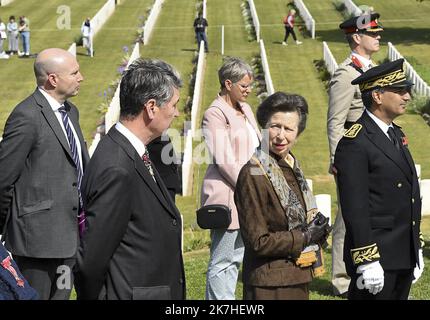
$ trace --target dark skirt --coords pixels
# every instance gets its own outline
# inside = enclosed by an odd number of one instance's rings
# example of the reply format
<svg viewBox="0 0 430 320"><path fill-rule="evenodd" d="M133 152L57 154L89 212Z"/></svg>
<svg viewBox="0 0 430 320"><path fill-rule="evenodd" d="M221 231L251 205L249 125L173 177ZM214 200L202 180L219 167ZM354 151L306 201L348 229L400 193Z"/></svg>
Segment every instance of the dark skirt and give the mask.
<svg viewBox="0 0 430 320"><path fill-rule="evenodd" d="M243 299L246 300L309 300L309 283L300 284L291 286L275 287L250 286L244 285L243 294Z"/></svg>

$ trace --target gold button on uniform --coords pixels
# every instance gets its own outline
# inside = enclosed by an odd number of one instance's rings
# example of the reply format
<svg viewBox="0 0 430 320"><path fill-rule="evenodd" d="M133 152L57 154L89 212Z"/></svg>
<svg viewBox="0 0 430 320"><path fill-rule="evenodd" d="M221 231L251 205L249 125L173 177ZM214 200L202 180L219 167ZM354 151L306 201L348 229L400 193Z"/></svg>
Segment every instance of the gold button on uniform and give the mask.
<svg viewBox="0 0 430 320"><path fill-rule="evenodd" d="M412 202L414 205L415 200L416 199L412 198Z"/></svg>
<svg viewBox="0 0 430 320"><path fill-rule="evenodd" d="M398 188L401 188L402 187L402 183L399 182L397 185Z"/></svg>
<svg viewBox="0 0 430 320"><path fill-rule="evenodd" d="M416 222L415 224L415 221L412 221L412 225L415 226Z"/></svg>

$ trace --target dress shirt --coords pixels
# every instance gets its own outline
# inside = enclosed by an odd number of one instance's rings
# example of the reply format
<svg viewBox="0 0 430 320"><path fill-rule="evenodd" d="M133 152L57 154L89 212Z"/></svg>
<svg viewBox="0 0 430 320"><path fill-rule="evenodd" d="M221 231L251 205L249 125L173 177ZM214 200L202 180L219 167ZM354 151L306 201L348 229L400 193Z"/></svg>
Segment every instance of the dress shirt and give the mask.
<svg viewBox="0 0 430 320"><path fill-rule="evenodd" d="M61 114L59 110L63 105L61 104L45 91L41 88L39 87L38 89L43 95L47 100L53 111L63 131L67 141L68 141L67 135L63 122ZM69 119L69 124L74 136L76 142L78 154L80 162L81 170L83 173L82 160L82 153L81 144L79 139L72 122Z"/></svg>

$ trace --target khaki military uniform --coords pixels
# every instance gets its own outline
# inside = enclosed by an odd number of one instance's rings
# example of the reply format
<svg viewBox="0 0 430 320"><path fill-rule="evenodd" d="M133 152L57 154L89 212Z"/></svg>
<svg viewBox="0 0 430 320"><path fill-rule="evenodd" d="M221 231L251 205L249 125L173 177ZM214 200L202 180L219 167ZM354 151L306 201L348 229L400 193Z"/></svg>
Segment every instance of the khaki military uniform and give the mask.
<svg viewBox="0 0 430 320"><path fill-rule="evenodd" d="M345 131L345 123L354 122L362 115L364 108L361 98L361 94L358 85L351 85L351 81L361 75L359 71L351 65L352 61L351 57L348 57L345 61L341 63L331 79L329 86L329 104L327 116L327 129L330 152L330 164L333 164L334 160L334 156L338 142L342 137ZM364 67L362 71L366 71Z"/></svg>
<svg viewBox="0 0 430 320"><path fill-rule="evenodd" d="M334 162L334 157L337 145L345 132L350 126L360 118L364 110L364 106L361 97L361 93L358 85L351 85L351 81L355 79L361 75L360 68L364 73L368 68L353 62L350 55L345 61L341 63L331 79L329 86L329 104L327 116L327 129L330 152L330 163L329 172L333 173L331 168ZM340 208L339 206L336 217L332 237L332 283L335 295L347 292L350 280L346 272L343 260L343 248L345 233L345 227ZM340 195L337 195L338 200Z"/></svg>

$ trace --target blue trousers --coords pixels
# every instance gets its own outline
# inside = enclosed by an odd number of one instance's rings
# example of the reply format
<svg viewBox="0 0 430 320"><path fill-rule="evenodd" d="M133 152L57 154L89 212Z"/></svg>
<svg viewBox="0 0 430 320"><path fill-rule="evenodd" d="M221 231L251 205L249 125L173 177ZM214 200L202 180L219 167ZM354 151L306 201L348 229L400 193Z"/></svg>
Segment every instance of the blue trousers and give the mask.
<svg viewBox="0 0 430 320"><path fill-rule="evenodd" d="M196 32L196 37L198 45L199 48L200 46L201 41L204 41L205 51L208 51L208 46L207 37L205 32Z"/></svg>
<svg viewBox="0 0 430 320"><path fill-rule="evenodd" d="M240 265L242 263L244 252L244 244L239 230L215 230L211 230L211 242L210 257L206 280L206 300L235 300L235 293Z"/></svg>
<svg viewBox="0 0 430 320"><path fill-rule="evenodd" d="M23 31L22 33L21 31L21 35L23 46L23 52L28 55L30 54L30 32L28 31Z"/></svg>

